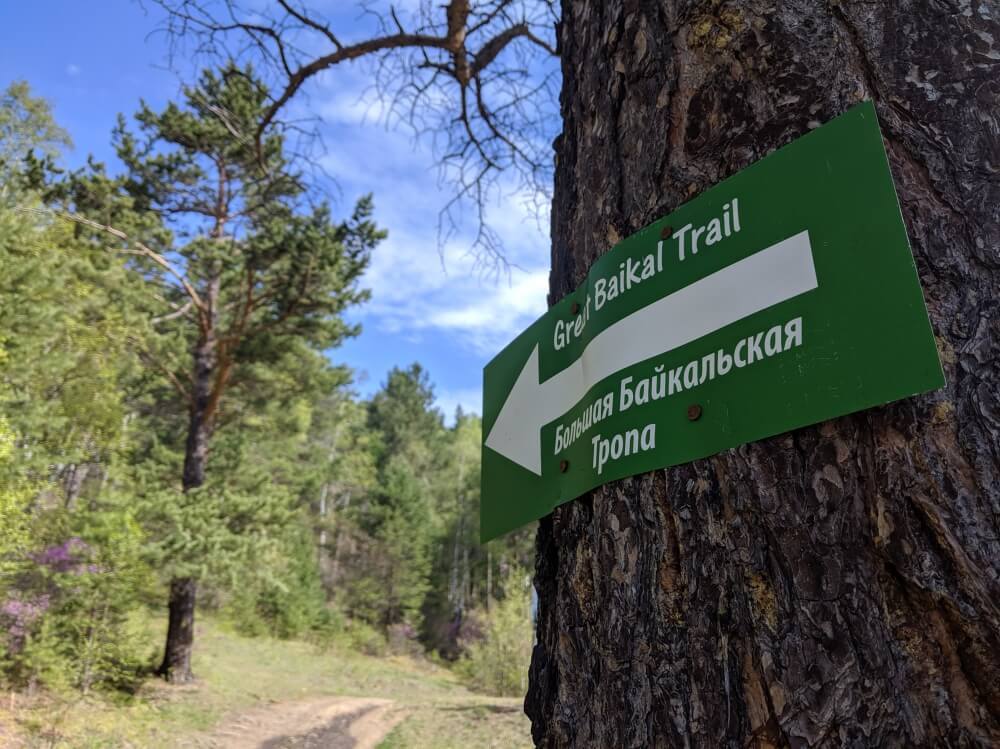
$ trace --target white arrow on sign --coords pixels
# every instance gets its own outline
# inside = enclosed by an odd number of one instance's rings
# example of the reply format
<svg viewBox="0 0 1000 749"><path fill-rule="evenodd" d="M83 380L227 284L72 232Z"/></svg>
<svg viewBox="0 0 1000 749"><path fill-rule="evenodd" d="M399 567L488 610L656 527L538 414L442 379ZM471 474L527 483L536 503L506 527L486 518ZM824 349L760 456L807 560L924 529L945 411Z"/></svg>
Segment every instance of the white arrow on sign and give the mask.
<svg viewBox="0 0 1000 749"><path fill-rule="evenodd" d="M536 344L508 396L485 442L486 446L540 476L541 472L541 430L543 426L562 416L581 401L590 388L616 372L689 343L748 316L816 288L817 282L808 231L803 231L705 277L636 311L608 327L592 339L576 361L544 382L539 378L539 350Z"/></svg>

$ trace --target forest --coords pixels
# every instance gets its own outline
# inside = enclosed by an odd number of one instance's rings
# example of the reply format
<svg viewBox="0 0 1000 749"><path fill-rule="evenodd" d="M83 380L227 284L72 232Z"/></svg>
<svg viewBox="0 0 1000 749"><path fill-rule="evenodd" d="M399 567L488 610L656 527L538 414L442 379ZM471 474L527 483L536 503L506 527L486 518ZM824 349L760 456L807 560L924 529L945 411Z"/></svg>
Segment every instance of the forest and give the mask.
<svg viewBox="0 0 1000 749"><path fill-rule="evenodd" d="M349 216L336 217L328 204L311 202L279 136L265 142L272 170L262 174L253 143L232 138L232 129L251 130L265 103L265 89L249 69L206 70L181 98L158 112L141 103L109 134L124 169L116 173L94 160L79 170L63 170L60 156L72 139L25 81L9 85L0 100L0 386L0 679L6 688L29 694L42 690L131 693L155 671L174 682L191 680L190 651L197 652L197 618L210 613L244 635L305 640L321 649L334 640L371 654L402 653L451 665L480 690L521 695L531 641L528 586L532 528L482 546L478 543L480 418L460 411L446 416L436 408L431 375L418 363L392 369L373 396L363 399L353 390L351 366L338 360L337 344L363 332L343 319L345 311L369 298L361 277L387 231L372 221L373 197L359 199ZM181 639L180 656L152 640L149 625L169 616L169 637ZM177 590L198 592L178 611Z"/></svg>
<svg viewBox="0 0 1000 749"><path fill-rule="evenodd" d="M386 749L682 747L741 749L1000 746L1000 27L995 1L769 3L746 0L124 0L107 8L51 0L8 5L1 29L0 168L0 745L14 749L178 746L235 749L323 746ZM690 318L715 322L649 350L616 345L681 331ZM447 306L453 275L501 282L467 287L462 307ZM504 239L533 219L548 249ZM452 342L470 329L482 334L473 357ZM456 371L477 383L457 399ZM364 352L381 354L370 378ZM374 308L390 326L366 324Z"/></svg>

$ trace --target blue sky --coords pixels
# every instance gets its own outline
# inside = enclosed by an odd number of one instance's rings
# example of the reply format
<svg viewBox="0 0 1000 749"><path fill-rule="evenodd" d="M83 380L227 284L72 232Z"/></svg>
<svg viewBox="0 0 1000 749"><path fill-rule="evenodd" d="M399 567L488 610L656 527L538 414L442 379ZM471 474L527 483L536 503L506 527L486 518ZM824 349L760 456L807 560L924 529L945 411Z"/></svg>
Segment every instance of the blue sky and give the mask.
<svg viewBox="0 0 1000 749"><path fill-rule="evenodd" d="M351 365L358 373L357 389L365 396L378 388L390 368L419 361L430 371L441 409L450 416L459 403L466 410L480 412L482 366L545 309L549 259L548 217L528 207L528 196L509 189L488 207L489 222L502 236L508 258L515 266L508 276L482 275L470 253L472 222L442 248L438 241L438 214L452 193L440 185L431 149L400 128L387 128L366 93L367 79L360 68L345 68L316 82L297 106L322 118L321 130L327 149L322 164L338 181L329 196L338 215L348 215L358 195L374 193L377 220L391 235L376 251L364 282L372 291L372 301L351 315L363 325L363 334L331 353L331 359ZM66 161L71 167L83 163L89 153L114 165L109 136L118 113L133 114L141 97L157 108L178 93L179 78L166 68L166 40L152 33L159 18L157 9L128 0L110 0L88 3L77 0L40 0L24 3L5 3L0 11L0 86L23 78L53 105L57 121L72 134L75 146ZM356 3L338 0L329 16L346 37L365 34L364 23L356 18Z"/></svg>

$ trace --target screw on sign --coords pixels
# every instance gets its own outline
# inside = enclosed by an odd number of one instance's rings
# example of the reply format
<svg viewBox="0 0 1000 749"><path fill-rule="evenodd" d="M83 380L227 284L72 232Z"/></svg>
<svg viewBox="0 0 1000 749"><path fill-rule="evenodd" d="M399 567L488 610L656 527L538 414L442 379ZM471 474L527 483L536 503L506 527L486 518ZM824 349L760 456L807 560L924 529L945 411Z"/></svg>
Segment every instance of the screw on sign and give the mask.
<svg viewBox="0 0 1000 749"><path fill-rule="evenodd" d="M481 539L488 540L539 517L608 481L703 458L745 443L941 387L944 379L874 110L867 101L728 179L616 245L594 262L583 283L519 336L484 368Z"/></svg>

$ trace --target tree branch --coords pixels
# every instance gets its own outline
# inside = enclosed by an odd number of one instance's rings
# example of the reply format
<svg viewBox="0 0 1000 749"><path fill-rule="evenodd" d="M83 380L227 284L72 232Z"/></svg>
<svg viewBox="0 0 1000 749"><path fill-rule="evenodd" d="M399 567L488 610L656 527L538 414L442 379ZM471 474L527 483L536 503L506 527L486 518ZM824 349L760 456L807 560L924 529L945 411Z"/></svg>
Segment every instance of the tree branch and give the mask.
<svg viewBox="0 0 1000 749"><path fill-rule="evenodd" d="M187 389L177 376L175 372L168 367L164 365L150 352L140 345L136 345L136 350L140 359L148 366L157 370L164 375L186 403L190 404L192 400L191 392ZM137 340L131 339L134 343L139 344Z"/></svg>
<svg viewBox="0 0 1000 749"><path fill-rule="evenodd" d="M192 303L199 311L204 312L205 306L201 298L187 278L177 271L169 261L162 255L156 252L143 243L130 237L127 233L112 226L101 223L73 213L43 209L34 209L18 208L23 212L31 212L52 215L66 221L86 226L111 235L133 246L135 250L120 250L126 254L132 254L147 257L166 271L168 275L178 282Z"/></svg>
<svg viewBox="0 0 1000 749"><path fill-rule="evenodd" d="M301 67L290 75L284 90L265 112L257 131L258 156L261 156L262 136L281 110L310 78L319 73L340 63L387 50L407 47L447 49L448 39L420 34L405 34L401 33L369 40L346 47L342 47L333 53L319 58Z"/></svg>
<svg viewBox="0 0 1000 749"><path fill-rule="evenodd" d="M328 26L320 23L298 11L285 0L278 0L279 4L287 13L295 18L302 24L322 33L336 48L341 49L343 45L333 33Z"/></svg>
<svg viewBox="0 0 1000 749"><path fill-rule="evenodd" d="M550 145L558 129L557 95L551 83L559 72L546 61L558 56L555 40L556 6L555 0L443 0L421 3L418 10L402 17L390 0L359 0L367 16L377 20L369 38L347 43L320 15L305 6L303 0L280 0L253 10L241 8L237 0L154 0L168 12L166 28L174 47L185 36L194 36L197 51L218 63L231 59L262 60L271 67L274 96L251 136L258 160L265 171L265 136L273 127L288 133L292 128L281 118L291 102L316 75L352 61L373 60L371 88L385 105L385 117L408 124L418 137L429 136L440 160L442 181L453 183L461 200L485 200L500 185L499 176L512 168L521 178L520 186L538 195L550 195L552 164ZM496 233L480 229L476 245L505 264ZM375 2L386 3L385 11L371 9ZM475 214L483 221L485 214L480 205ZM246 134L230 129L237 138Z"/></svg>
<svg viewBox="0 0 1000 749"><path fill-rule="evenodd" d="M181 317L186 316L193 306L193 301L189 299L185 304L177 308L174 312L161 316L150 319L151 324L155 325Z"/></svg>

